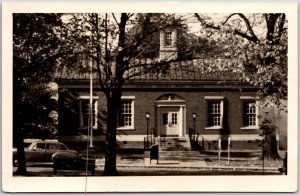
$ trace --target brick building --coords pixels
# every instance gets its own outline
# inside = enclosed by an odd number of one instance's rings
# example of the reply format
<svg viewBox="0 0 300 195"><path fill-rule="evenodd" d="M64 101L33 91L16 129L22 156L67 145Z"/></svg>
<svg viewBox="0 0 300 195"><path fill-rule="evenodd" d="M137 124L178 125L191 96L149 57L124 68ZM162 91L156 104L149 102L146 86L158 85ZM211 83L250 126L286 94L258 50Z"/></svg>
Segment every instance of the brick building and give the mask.
<svg viewBox="0 0 300 195"><path fill-rule="evenodd" d="M257 95L258 88L240 81L238 75L232 72L204 73L205 64L214 63L219 59L195 59L195 60L172 62L170 68L166 74L148 74L135 77L125 82L123 89L122 104L119 113L117 134L118 146L129 148L143 148L148 134L148 141L159 145L167 139L176 139L180 142L182 147L188 147L196 143L203 150L215 150L221 147L226 150L230 141L231 149L258 150L256 139L260 139L260 132L259 128L260 118L266 112L258 107L259 99ZM57 81L59 89L59 132L60 140L64 142L88 142L89 100L89 74L74 72L70 73L59 72ZM107 111L105 95L101 90L95 79L94 83L93 104L93 139L96 145L101 145L105 140L106 125L105 120ZM177 58L176 37L176 30L168 29L160 33L160 58L165 57ZM269 116L275 124L280 126L277 137L280 147L286 148L286 115L282 113L277 113L275 109L268 108Z"/></svg>

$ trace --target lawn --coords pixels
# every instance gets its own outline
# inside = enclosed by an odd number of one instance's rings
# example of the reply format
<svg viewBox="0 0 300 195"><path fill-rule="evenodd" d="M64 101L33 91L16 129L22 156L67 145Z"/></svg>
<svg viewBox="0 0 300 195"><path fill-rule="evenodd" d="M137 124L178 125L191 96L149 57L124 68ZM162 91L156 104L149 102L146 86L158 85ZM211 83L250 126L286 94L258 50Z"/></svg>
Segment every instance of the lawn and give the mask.
<svg viewBox="0 0 300 195"><path fill-rule="evenodd" d="M283 165L283 161L281 160L275 160L277 161L271 160L265 160L265 161L257 159L235 159L228 161L228 159L220 159L220 160L217 158L204 158L204 159L208 166L228 166L245 167L263 167L263 162L265 167L276 167L281 168Z"/></svg>

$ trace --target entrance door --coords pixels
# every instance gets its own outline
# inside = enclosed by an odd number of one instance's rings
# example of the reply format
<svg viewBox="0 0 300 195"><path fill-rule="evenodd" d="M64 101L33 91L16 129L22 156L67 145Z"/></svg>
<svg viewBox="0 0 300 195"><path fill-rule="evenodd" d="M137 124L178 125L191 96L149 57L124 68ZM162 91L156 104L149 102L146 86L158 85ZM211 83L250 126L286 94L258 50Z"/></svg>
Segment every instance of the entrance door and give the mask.
<svg viewBox="0 0 300 195"><path fill-rule="evenodd" d="M179 108L162 108L160 114L160 128L161 136L178 136L179 134L180 127L179 112Z"/></svg>

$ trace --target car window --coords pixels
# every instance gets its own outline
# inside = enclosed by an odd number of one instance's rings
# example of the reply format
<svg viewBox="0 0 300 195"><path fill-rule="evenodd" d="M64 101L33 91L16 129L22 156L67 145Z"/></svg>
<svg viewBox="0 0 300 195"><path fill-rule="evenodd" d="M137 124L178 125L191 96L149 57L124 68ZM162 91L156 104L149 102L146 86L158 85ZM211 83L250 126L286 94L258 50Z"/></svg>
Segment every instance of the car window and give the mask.
<svg viewBox="0 0 300 195"><path fill-rule="evenodd" d="M46 149L53 150L67 150L66 146L62 144L56 143L48 143L46 147Z"/></svg>
<svg viewBox="0 0 300 195"><path fill-rule="evenodd" d="M33 145L32 148L34 150L43 150L44 148L44 144L42 143L37 143Z"/></svg>
<svg viewBox="0 0 300 195"><path fill-rule="evenodd" d="M56 144L48 144L47 147L47 149L53 150L57 150L57 148Z"/></svg>
<svg viewBox="0 0 300 195"><path fill-rule="evenodd" d="M67 150L66 146L62 144L58 144L57 147L58 150Z"/></svg>

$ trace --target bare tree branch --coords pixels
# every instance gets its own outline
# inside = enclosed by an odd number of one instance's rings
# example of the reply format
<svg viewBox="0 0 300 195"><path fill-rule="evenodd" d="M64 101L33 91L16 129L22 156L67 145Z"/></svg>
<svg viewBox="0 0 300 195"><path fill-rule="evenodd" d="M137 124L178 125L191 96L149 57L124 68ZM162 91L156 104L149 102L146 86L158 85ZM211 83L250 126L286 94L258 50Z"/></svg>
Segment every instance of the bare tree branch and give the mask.
<svg viewBox="0 0 300 195"><path fill-rule="evenodd" d="M258 41L257 37L248 36L248 35L242 32L237 29L234 29L233 32L233 34L235 34L247 39L248 40L253 42L257 42Z"/></svg>
<svg viewBox="0 0 300 195"><path fill-rule="evenodd" d="M232 16L237 15L237 13L234 13L230 15L224 20L226 21L222 22L222 25L226 24L227 22Z"/></svg>
<svg viewBox="0 0 300 195"><path fill-rule="evenodd" d="M285 28L284 29L285 19L286 18L285 14L281 14L281 16L279 20L278 30L278 34L276 38L277 43L279 41L281 37L283 32L284 32Z"/></svg>
<svg viewBox="0 0 300 195"><path fill-rule="evenodd" d="M118 23L119 25L119 23L116 18L114 13L112 13L112 15L117 25Z"/></svg>
<svg viewBox="0 0 300 195"><path fill-rule="evenodd" d="M133 13L128 13L127 17L128 15L128 19L129 18L133 16L135 14Z"/></svg>
<svg viewBox="0 0 300 195"><path fill-rule="evenodd" d="M221 27L219 26L214 26L216 25L206 23L206 21L200 17L201 16L197 13L195 13L195 15L198 20L204 27L209 28L216 30L221 30Z"/></svg>
<svg viewBox="0 0 300 195"><path fill-rule="evenodd" d="M243 20L245 23L248 30L249 31L252 38L251 37L251 41L255 41L254 42L258 41L258 39L254 32L252 27L251 26L249 21L247 17L246 18L244 14L238 14Z"/></svg>
<svg viewBox="0 0 300 195"><path fill-rule="evenodd" d="M226 24L231 17L235 15L239 15L244 22L245 22L247 29L250 33L251 36L247 35L247 32L245 33L236 28L232 30L228 29L225 30L225 32L230 33L232 33L240 36L250 41L255 42L259 41L252 28L248 19L242 14L239 14L236 13L229 15L222 24ZM199 14L195 13L195 15L198 20L204 28L209 28L214 30L218 30L218 31L222 29L221 26L207 23Z"/></svg>
<svg viewBox="0 0 300 195"><path fill-rule="evenodd" d="M266 36L267 40L272 42L275 43L274 41L274 37L276 22L277 20L280 16L280 14L265 14L265 16L267 27L267 32Z"/></svg>

